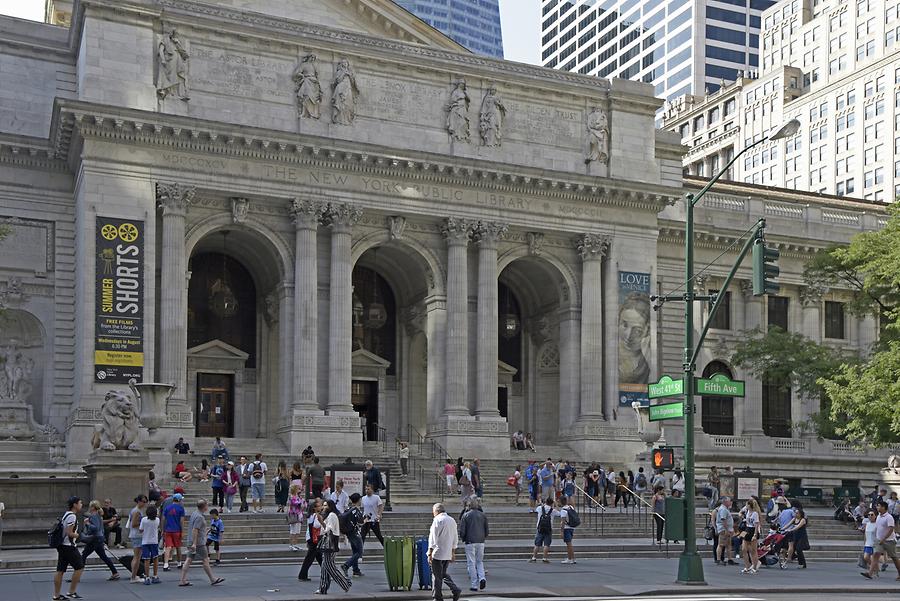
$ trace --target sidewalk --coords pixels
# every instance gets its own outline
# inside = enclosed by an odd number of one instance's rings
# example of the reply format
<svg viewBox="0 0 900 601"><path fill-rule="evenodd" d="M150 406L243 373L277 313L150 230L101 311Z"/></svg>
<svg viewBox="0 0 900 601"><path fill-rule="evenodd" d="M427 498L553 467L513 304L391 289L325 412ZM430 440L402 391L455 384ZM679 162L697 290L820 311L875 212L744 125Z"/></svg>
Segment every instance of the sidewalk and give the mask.
<svg viewBox="0 0 900 601"><path fill-rule="evenodd" d="M556 549L550 564L521 561L494 561L487 564L488 589L480 593L469 593L463 554L451 569L451 575L464 592L463 598L495 596L513 597L538 596L589 596L667 594L760 593L775 590L784 593L818 593L830 597L851 593L900 593L900 585L893 570L873 582L862 578L854 563L835 563L811 564L808 570L799 570L792 564L788 570L764 569L756 576L742 575L738 567L718 567L704 560L705 574L708 586L686 587L674 584L678 564L677 559L615 560L584 560L573 566L560 565L561 549ZM125 581L105 582L108 571L95 569L86 572L78 592L88 599L118 599L131 598L147 601L184 600L187 596L194 601L227 599L237 601L302 601L320 599L312 593L318 586L316 566L309 572L314 581L301 583L296 580L300 556L296 564L241 566L215 568L216 575L227 579L222 587L210 587L200 569L190 571L194 586L189 589L177 588L178 572L160 572L163 583L155 586L133 585ZM364 577L355 579L351 593L345 595L335 584L329 593L343 599L430 599L431 591L420 591L415 580L412 592L390 592L387 588L383 567L380 563L363 563ZM45 600L52 592L52 572L47 570L37 573L0 575L3 598L24 601Z"/></svg>

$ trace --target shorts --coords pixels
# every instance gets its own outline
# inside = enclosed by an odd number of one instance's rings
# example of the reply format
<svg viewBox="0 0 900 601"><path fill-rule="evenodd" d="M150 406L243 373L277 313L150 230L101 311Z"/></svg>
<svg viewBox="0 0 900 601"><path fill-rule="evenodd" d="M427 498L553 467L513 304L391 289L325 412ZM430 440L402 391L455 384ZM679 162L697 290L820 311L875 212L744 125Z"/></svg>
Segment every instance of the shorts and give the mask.
<svg viewBox="0 0 900 601"><path fill-rule="evenodd" d="M535 501L539 499L538 498L539 493L538 488L534 486L530 486L529 489L529 495L530 499Z"/></svg>
<svg viewBox="0 0 900 601"><path fill-rule="evenodd" d="M446 475L446 480L448 487L452 487L456 484L456 480L454 475L448 475L450 474Z"/></svg>
<svg viewBox="0 0 900 601"><path fill-rule="evenodd" d="M135 537L130 537L130 541L132 549L140 549L142 546L142 536L137 536Z"/></svg>
<svg viewBox="0 0 900 601"><path fill-rule="evenodd" d="M208 539L206 543L207 550L210 545L212 545L215 550L219 552L220 546L220 541Z"/></svg>
<svg viewBox="0 0 900 601"><path fill-rule="evenodd" d="M149 560L157 558L159 555L159 551L158 544L143 544L141 548L142 548L141 558L144 560Z"/></svg>
<svg viewBox="0 0 900 601"><path fill-rule="evenodd" d="M182 545L182 531L176 532L164 532L164 547L169 548L180 548Z"/></svg>
<svg viewBox="0 0 900 601"><path fill-rule="evenodd" d="M56 570L58 572L65 572L68 566L70 566L76 571L84 569L84 563L81 556L76 547L68 545L63 545L57 548L58 554L58 558Z"/></svg>
<svg viewBox="0 0 900 601"><path fill-rule="evenodd" d="M552 540L552 533L537 533L535 538L534 545L536 547L550 547Z"/></svg>
<svg viewBox="0 0 900 601"><path fill-rule="evenodd" d="M252 500L263 500L265 493L265 483L252 483L251 486L251 496Z"/></svg>
<svg viewBox="0 0 900 601"><path fill-rule="evenodd" d="M569 543L573 541L575 529L573 528L563 528L563 540L565 543Z"/></svg>
<svg viewBox="0 0 900 601"><path fill-rule="evenodd" d="M194 550L188 549L188 557L192 560L196 560L200 561L205 560L208 556L208 551L205 545L197 545Z"/></svg>
<svg viewBox="0 0 900 601"><path fill-rule="evenodd" d="M731 544L732 533L724 530L718 533L717 538L718 536L718 546L727 547Z"/></svg>
<svg viewBox="0 0 900 601"><path fill-rule="evenodd" d="M893 560L897 560L896 547L896 541L886 541L880 544L876 543L874 550L876 553L880 553L889 558Z"/></svg>
<svg viewBox="0 0 900 601"><path fill-rule="evenodd" d="M864 554L871 555L875 552L874 551L873 547L869 546L864 546L863 550Z"/></svg>

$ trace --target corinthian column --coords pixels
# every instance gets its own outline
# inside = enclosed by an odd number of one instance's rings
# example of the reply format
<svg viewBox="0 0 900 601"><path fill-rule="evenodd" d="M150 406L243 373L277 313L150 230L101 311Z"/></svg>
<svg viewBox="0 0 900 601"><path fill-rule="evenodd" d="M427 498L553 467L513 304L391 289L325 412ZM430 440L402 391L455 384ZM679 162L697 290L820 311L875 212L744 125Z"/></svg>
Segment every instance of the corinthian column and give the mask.
<svg viewBox="0 0 900 601"><path fill-rule="evenodd" d="M327 405L328 412L352 412L351 395L351 362L352 342L351 338L352 316L352 276L351 237L352 227L361 217L362 211L351 204L330 204L325 213L325 222L331 229L331 258L329 292L330 302L329 337L329 389Z"/></svg>
<svg viewBox="0 0 900 601"><path fill-rule="evenodd" d="M447 309L446 343L445 400L444 415L469 415L466 396L468 379L468 304L467 247L472 231L472 225L466 220L450 217L442 225L441 230L448 244Z"/></svg>
<svg viewBox="0 0 900 601"><path fill-rule="evenodd" d="M307 411L317 410L317 354L318 313L317 294L318 281L317 274L317 229L325 209L324 204L318 201L294 198L290 206L290 214L295 227L295 272L293 352L294 378L291 408Z"/></svg>
<svg viewBox="0 0 900 601"><path fill-rule="evenodd" d="M185 224L187 211L194 198L195 188L176 183L170 184L156 183L157 202L162 212L162 240L160 306L160 315L164 317L159 320L160 336L157 354L160 358L160 381L175 384L176 388L170 400L186 403L187 297L187 278L185 244Z"/></svg>
<svg viewBox="0 0 900 601"><path fill-rule="evenodd" d="M602 262L609 248L609 238L598 234L584 234L575 238L575 245L582 259L582 309L581 332L581 398L580 411L581 419L603 419L602 397L603 393L603 340Z"/></svg>
<svg viewBox="0 0 900 601"><path fill-rule="evenodd" d="M498 243L505 235L508 229L506 224L491 222L478 222L473 231L473 238L478 247L477 343L476 352L477 367L476 376L476 417L499 417L497 402L498 387L498 284L497 249Z"/></svg>

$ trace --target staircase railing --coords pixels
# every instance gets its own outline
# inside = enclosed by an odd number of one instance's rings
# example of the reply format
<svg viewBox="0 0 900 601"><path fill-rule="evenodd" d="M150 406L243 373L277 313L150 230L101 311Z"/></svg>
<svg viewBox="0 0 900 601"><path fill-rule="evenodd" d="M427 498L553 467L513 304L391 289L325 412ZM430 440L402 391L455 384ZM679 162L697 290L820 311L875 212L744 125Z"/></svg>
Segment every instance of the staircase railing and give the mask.
<svg viewBox="0 0 900 601"><path fill-rule="evenodd" d="M581 493L574 504L582 519L582 528L592 530L597 534L602 536L604 532L604 516L606 509L604 506L592 497L582 488L575 484L575 489Z"/></svg>

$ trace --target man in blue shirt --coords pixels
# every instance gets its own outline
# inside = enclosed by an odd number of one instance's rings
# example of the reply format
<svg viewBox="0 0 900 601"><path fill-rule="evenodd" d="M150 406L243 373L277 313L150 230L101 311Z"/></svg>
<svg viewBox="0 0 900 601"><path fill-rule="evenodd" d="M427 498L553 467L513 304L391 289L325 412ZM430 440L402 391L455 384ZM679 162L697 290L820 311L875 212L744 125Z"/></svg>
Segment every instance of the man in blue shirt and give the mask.
<svg viewBox="0 0 900 601"><path fill-rule="evenodd" d="M185 515L185 510L182 503L183 497L182 493L175 493L173 497L173 502L163 508L162 513L164 520L164 556L163 571L169 571L169 562L173 549L175 550L178 564L178 568L182 568L182 521Z"/></svg>
<svg viewBox="0 0 900 601"><path fill-rule="evenodd" d="M523 475L528 486L529 496L529 512L535 512L536 508L537 500L539 496L539 491L538 468L534 461L535 460L529 460Z"/></svg>
<svg viewBox="0 0 900 601"><path fill-rule="evenodd" d="M541 498L549 497L553 496L555 499L555 494L554 487L556 475L553 467L552 460L548 459L539 472L539 476L542 488L541 494Z"/></svg>

